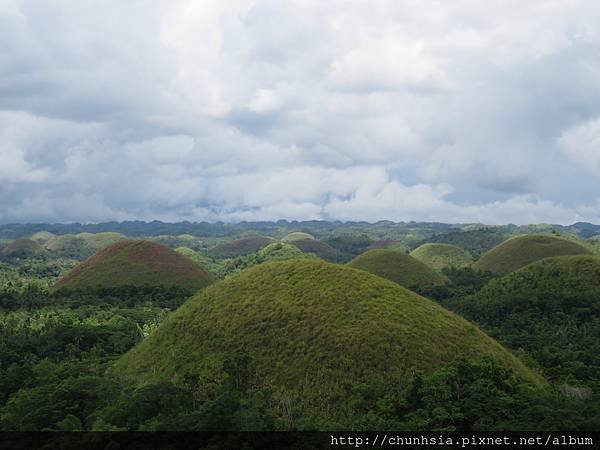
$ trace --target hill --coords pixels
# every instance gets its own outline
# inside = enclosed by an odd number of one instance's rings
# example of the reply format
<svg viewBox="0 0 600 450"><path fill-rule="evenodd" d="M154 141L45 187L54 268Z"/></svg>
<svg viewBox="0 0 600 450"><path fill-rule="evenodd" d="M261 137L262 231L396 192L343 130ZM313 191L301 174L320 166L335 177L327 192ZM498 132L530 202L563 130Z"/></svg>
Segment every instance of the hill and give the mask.
<svg viewBox="0 0 600 450"><path fill-rule="evenodd" d="M234 241L218 245L212 248L209 252L210 256L220 259L231 258L242 256L259 251L271 243L275 242L275 239L269 237L258 236L252 237L235 240Z"/></svg>
<svg viewBox="0 0 600 450"><path fill-rule="evenodd" d="M57 236L47 231L39 231L30 236L29 240L30 239L36 242L41 245L45 244L47 241Z"/></svg>
<svg viewBox="0 0 600 450"><path fill-rule="evenodd" d="M44 255L46 252L43 247L36 242L30 239L16 239L1 249L0 254L1 255L8 258L24 258L40 256Z"/></svg>
<svg viewBox="0 0 600 450"><path fill-rule="evenodd" d="M449 280L444 276L406 253L398 251L383 249L377 249L375 250L370 250L352 260L348 265L354 268L360 269L395 282L410 289L411 288L428 285L440 285L445 283Z"/></svg>
<svg viewBox="0 0 600 450"><path fill-rule="evenodd" d="M146 285L159 286L178 286L193 290L198 290L214 282L214 277L200 266L190 259L162 245L147 241L132 241L128 240L116 243L106 248L77 266L53 286L53 290L64 288L75 289L82 288L109 287L125 285L142 286Z"/></svg>
<svg viewBox="0 0 600 450"><path fill-rule="evenodd" d="M549 257L583 254L588 254L591 252L578 243L562 238L550 235L526 235L512 238L498 245L486 253L474 264L474 268L481 271L489 271L496 274L503 275L512 272L533 262Z"/></svg>
<svg viewBox="0 0 600 450"><path fill-rule="evenodd" d="M455 231L443 234L436 235L429 238L421 243L441 243L450 244L466 250L476 257L488 251L502 242L507 239L506 235L494 229L480 229L464 231Z"/></svg>
<svg viewBox="0 0 600 450"><path fill-rule="evenodd" d="M291 244L295 246L305 253L310 253L314 254L320 258L327 261L332 262L338 262L340 259L340 253L336 249L332 247L328 244L324 242L313 239L292 240Z"/></svg>
<svg viewBox="0 0 600 450"><path fill-rule="evenodd" d="M456 246L448 244L440 244L428 243L422 245L409 254L412 256L432 268L439 271L447 267L453 267L457 268L468 267L473 264L473 257L465 250Z"/></svg>
<svg viewBox="0 0 600 450"><path fill-rule="evenodd" d="M312 235L308 233L302 232L293 232L288 234L280 240L283 242L288 243L289 243L300 240L314 239L316 238Z"/></svg>
<svg viewBox="0 0 600 450"><path fill-rule="evenodd" d="M257 403L262 392L272 400L265 405L280 428L320 429L346 429L358 420L363 412L399 390L416 369L428 372L464 357L477 361L490 360L513 370L518 378L536 383L540 380L516 358L493 340L463 319L436 304L393 283L359 270L315 260L297 260L258 265L207 289L189 300L148 337L122 357L109 373L122 381L136 386L165 381L188 386L193 383L199 395L232 377L244 404Z"/></svg>
<svg viewBox="0 0 600 450"><path fill-rule="evenodd" d="M494 279L477 294L455 302L454 306L460 313L482 325L485 329L510 348L526 350L547 372L548 378L565 381L590 383L593 379L600 389L600 258L589 255L578 255L542 259L499 279Z"/></svg>
<svg viewBox="0 0 600 450"><path fill-rule="evenodd" d="M127 237L121 233L111 232L101 232L99 233L80 233L75 236L78 238L83 239L86 247L93 253L94 253L115 243L127 239Z"/></svg>

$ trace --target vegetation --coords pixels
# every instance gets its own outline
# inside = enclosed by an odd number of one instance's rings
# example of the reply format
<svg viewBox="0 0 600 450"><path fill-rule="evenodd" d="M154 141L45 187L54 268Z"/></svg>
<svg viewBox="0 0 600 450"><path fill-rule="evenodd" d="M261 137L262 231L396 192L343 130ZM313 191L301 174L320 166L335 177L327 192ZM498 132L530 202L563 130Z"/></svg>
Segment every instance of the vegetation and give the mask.
<svg viewBox="0 0 600 450"><path fill-rule="evenodd" d="M315 239L315 237L309 233L301 232L296 231L288 234L280 240L283 242L290 243L295 241L304 240Z"/></svg>
<svg viewBox="0 0 600 450"><path fill-rule="evenodd" d="M480 258L474 265L475 268L482 271L489 271L501 275L509 273L536 261L549 257L568 255L586 254L591 253L586 248L575 242L557 236L549 235L527 235L512 238L495 247Z"/></svg>
<svg viewBox="0 0 600 450"><path fill-rule="evenodd" d="M309 253L313 254L326 261L332 262L336 262L340 261L341 257L340 253L334 248L325 242L312 239L302 239L298 240L295 240L290 243L299 248L302 252Z"/></svg>
<svg viewBox="0 0 600 450"><path fill-rule="evenodd" d="M349 266L374 274L392 281L410 289L427 285L438 285L446 283L448 280L444 275L436 272L431 268L409 255L398 251L383 249L370 250L352 260L349 264Z"/></svg>
<svg viewBox="0 0 600 450"><path fill-rule="evenodd" d="M327 429L344 429L366 418L365 414L390 393L406 387L411 373L418 369L430 373L447 364L465 357L479 362L490 361L507 370L519 380L539 384L541 379L494 341L464 320L433 303L393 283L360 271L319 261L304 260L262 264L205 290L183 305L152 334L118 361L111 373L121 381L139 386L168 382L191 389L200 402L207 394L207 387L227 381L227 367L233 365L235 369L234 383L245 386L244 401L252 402L255 394L267 392L272 401L266 408L278 428Z"/></svg>
<svg viewBox="0 0 600 450"><path fill-rule="evenodd" d="M178 286L195 290L205 287L214 281L214 277L195 262L164 246L147 241L120 241L81 263L65 276L58 280L53 287L54 290L64 288L74 289L131 285L136 286L151 285Z"/></svg>
<svg viewBox="0 0 600 450"><path fill-rule="evenodd" d="M372 239L365 235L357 235L355 236L340 236L328 239L325 242L340 252L340 257L342 262L348 262L353 258L365 252L374 242Z"/></svg>
<svg viewBox="0 0 600 450"><path fill-rule="evenodd" d="M211 249L209 253L211 257L219 259L232 258L245 255L256 252L276 241L272 238L268 237L256 236L258 237L251 237L235 240L236 241L221 244Z"/></svg>
<svg viewBox="0 0 600 450"><path fill-rule="evenodd" d="M44 256L46 252L37 242L29 239L18 239L13 241L0 250L0 256L4 258L22 258L20 259Z"/></svg>
<svg viewBox="0 0 600 450"><path fill-rule="evenodd" d="M425 240L423 243L441 243L453 245L466 250L477 258L477 257L503 242L509 236L496 229L483 228L485 229L479 229L464 231L454 231L444 234L436 235Z"/></svg>
<svg viewBox="0 0 600 450"><path fill-rule="evenodd" d="M580 255L543 259L502 278L493 280L474 295L455 300L452 304L454 309L479 324L508 347L516 350L523 349L543 368L548 378L554 381L579 386L593 387L597 394L600 389L600 259L594 256Z"/></svg>
<svg viewBox="0 0 600 450"><path fill-rule="evenodd" d="M437 244L429 243L422 245L410 253L411 256L432 268L438 271L448 267L454 267L458 268L470 266L473 262L473 257L465 250L453 245L447 244Z"/></svg>

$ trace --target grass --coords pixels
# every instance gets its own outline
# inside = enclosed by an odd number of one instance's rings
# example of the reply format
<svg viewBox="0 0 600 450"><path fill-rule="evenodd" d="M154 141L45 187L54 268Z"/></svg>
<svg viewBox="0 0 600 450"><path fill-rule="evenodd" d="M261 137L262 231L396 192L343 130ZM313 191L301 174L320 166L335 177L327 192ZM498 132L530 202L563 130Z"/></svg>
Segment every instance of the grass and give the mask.
<svg viewBox="0 0 600 450"><path fill-rule="evenodd" d="M256 252L262 249L276 240L269 237L255 236L257 237L252 237L240 239L230 242L218 245L212 248L209 252L211 256L218 259L233 258Z"/></svg>
<svg viewBox="0 0 600 450"><path fill-rule="evenodd" d="M191 289L199 289L205 287L214 281L214 277L199 265L190 259L162 245L147 241L128 241L121 241L106 248L97 254L81 263L53 286L54 291L64 287L72 289L94 287L108 287L126 285L152 285L179 286Z"/></svg>
<svg viewBox="0 0 600 450"><path fill-rule="evenodd" d="M36 241L29 239L16 239L1 249L0 254L7 257L25 257L38 256L42 255L46 253L43 247L39 245Z"/></svg>
<svg viewBox="0 0 600 450"><path fill-rule="evenodd" d="M351 423L358 407L353 400L359 391L376 398L399 389L408 375L416 370L430 371L463 357L478 360L491 359L515 371L518 378L535 383L542 381L508 351L467 321L436 304L394 283L356 269L315 260L296 260L261 264L227 280L218 282L190 299L147 338L121 358L109 373L124 382L139 385L166 380L179 384L197 383L200 394L204 383L218 383L225 375L224 368L233 357L246 362L243 383L256 389L269 391L279 401L273 408L292 409L279 414L304 418L304 425L330 423L342 427Z"/></svg>
<svg viewBox="0 0 600 450"><path fill-rule="evenodd" d="M302 232L292 232L287 235L280 240L283 242L289 243L295 241L311 239L315 239L316 238L312 235L308 233Z"/></svg>
<svg viewBox="0 0 600 450"><path fill-rule="evenodd" d="M591 252L581 245L568 239L550 235L526 235L515 237L503 242L486 253L474 264L473 268L483 271L489 271L501 275L507 274L536 261L549 257L584 254L588 254Z"/></svg>
<svg viewBox="0 0 600 450"><path fill-rule="evenodd" d="M428 243L422 245L409 254L438 272L447 267L461 268L470 266L473 262L473 258L469 252L455 245L447 244Z"/></svg>
<svg viewBox="0 0 600 450"><path fill-rule="evenodd" d="M320 258L327 261L331 262L335 262L339 261L340 257L340 253L336 249L332 247L328 244L324 242L313 239L302 239L290 242L295 246L301 250L306 253L311 253L316 255Z"/></svg>
<svg viewBox="0 0 600 450"><path fill-rule="evenodd" d="M411 288L428 285L440 285L445 283L449 280L444 276L413 257L403 252L385 249L377 249L375 250L370 250L352 260L348 265L355 268L363 270L395 282L407 288Z"/></svg>

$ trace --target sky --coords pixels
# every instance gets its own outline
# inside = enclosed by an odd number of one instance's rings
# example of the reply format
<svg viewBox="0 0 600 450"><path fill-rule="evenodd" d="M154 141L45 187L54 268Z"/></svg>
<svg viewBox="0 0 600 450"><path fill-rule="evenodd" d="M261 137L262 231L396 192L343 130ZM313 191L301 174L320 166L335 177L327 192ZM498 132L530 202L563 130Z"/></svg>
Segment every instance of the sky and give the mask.
<svg viewBox="0 0 600 450"><path fill-rule="evenodd" d="M600 2L584 0L394 0L390 1L236 0L102 0L0 0L0 222L98 222L112 220L214 221L293 220L439 221L453 223L571 223L579 221L600 222Z"/></svg>

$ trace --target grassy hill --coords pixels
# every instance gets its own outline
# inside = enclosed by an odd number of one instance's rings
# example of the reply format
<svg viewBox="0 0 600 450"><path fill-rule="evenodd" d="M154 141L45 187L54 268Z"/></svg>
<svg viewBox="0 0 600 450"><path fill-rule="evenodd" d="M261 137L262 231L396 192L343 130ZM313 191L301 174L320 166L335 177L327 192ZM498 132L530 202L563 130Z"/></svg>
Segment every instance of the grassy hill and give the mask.
<svg viewBox="0 0 600 450"><path fill-rule="evenodd" d="M199 396L215 385L233 377L245 403L257 402L254 392L268 392L272 400L265 406L274 417L278 428L323 429L347 429L363 411L402 387L406 379L417 370L428 372L464 357L477 361L490 360L513 370L518 378L536 383L541 380L500 345L462 318L396 284L359 270L315 260L297 260L262 264L216 284L191 298L149 336L120 359L109 373L127 384L142 385L166 380L179 385L192 386Z"/></svg>
<svg viewBox="0 0 600 450"><path fill-rule="evenodd" d="M524 348L547 372L549 378L577 384L581 383L588 384L593 380L600 389L600 258L588 255L548 258L533 263L501 278L493 280L476 295L457 301L454 305L460 313L480 324L504 344L515 349Z"/></svg>
<svg viewBox="0 0 600 450"><path fill-rule="evenodd" d="M324 242L313 239L292 240L291 244L295 246L301 250L306 253L311 253L316 255L322 259L331 262L336 262L340 260L340 253L336 249L332 247L328 244Z"/></svg>
<svg viewBox="0 0 600 450"><path fill-rule="evenodd" d="M100 233L80 233L76 235L76 237L84 240L86 246L90 251L94 253L115 243L127 239L127 237L121 233L111 232L102 232Z"/></svg>
<svg viewBox="0 0 600 450"><path fill-rule="evenodd" d="M124 285L132 285L136 286L151 285L178 286L193 290L198 290L214 282L214 277L199 265L190 259L162 245L147 241L133 241L127 240L113 244L77 266L53 286L53 290L64 288L75 289L79 288L110 287Z"/></svg>
<svg viewBox="0 0 600 450"><path fill-rule="evenodd" d="M252 237L240 239L230 242L218 245L212 248L209 253L212 257L220 259L231 258L242 256L259 251L271 243L275 242L275 239L269 237L258 236Z"/></svg>
<svg viewBox="0 0 600 450"><path fill-rule="evenodd" d="M422 243L442 243L454 245L470 252L473 256L477 257L503 242L508 236L494 229L475 229L477 230L455 231L430 237Z"/></svg>
<svg viewBox="0 0 600 450"><path fill-rule="evenodd" d="M0 255L9 258L23 258L41 256L47 253L42 246L33 240L29 239L16 239L0 250Z"/></svg>
<svg viewBox="0 0 600 450"><path fill-rule="evenodd" d="M447 267L453 267L458 268L471 266L473 262L473 258L468 251L456 246L448 244L440 244L428 243L422 245L409 254L438 272Z"/></svg>
<svg viewBox="0 0 600 450"><path fill-rule="evenodd" d="M370 250L352 260L348 265L393 281L407 288L411 288L428 285L438 285L446 283L448 280L445 276L437 272L420 261L403 252L384 249L379 249L375 250Z"/></svg>
<svg viewBox="0 0 600 450"><path fill-rule="evenodd" d="M536 261L549 257L569 255L586 254L591 252L576 242L555 236L549 235L526 235L512 238L495 247L483 255L473 266L476 270L487 271L502 275L509 273Z"/></svg>
<svg viewBox="0 0 600 450"><path fill-rule="evenodd" d="M312 235L308 233L302 232L293 232L288 234L280 240L283 242L290 243L295 241L311 239L315 239L316 238Z"/></svg>
<svg viewBox="0 0 600 450"><path fill-rule="evenodd" d="M56 235L47 231L39 231L30 236L29 240L30 239L36 242L41 245L45 244L47 241L55 237L56 237Z"/></svg>

